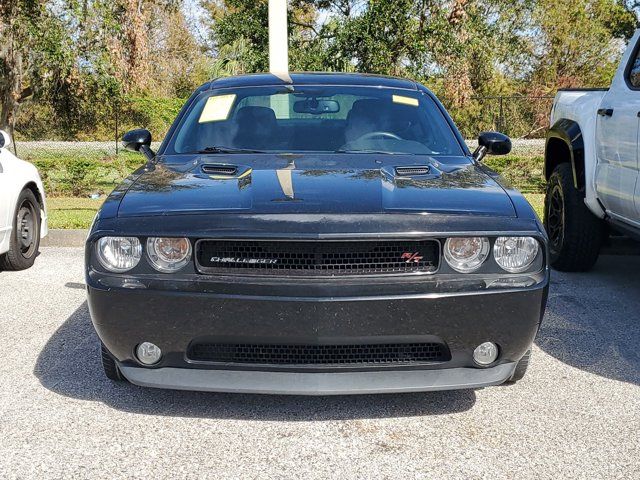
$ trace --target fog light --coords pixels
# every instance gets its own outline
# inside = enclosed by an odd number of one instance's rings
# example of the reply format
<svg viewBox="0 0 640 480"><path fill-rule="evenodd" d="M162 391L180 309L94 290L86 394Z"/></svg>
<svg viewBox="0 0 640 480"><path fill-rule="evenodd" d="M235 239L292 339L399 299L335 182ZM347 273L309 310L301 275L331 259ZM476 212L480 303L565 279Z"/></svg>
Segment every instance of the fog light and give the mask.
<svg viewBox="0 0 640 480"><path fill-rule="evenodd" d="M497 359L498 355L498 346L491 342L486 342L481 344L474 350L473 354L473 358L476 363L483 366L489 365Z"/></svg>
<svg viewBox="0 0 640 480"><path fill-rule="evenodd" d="M148 342L144 342L139 344L136 350L136 354L139 361L146 365L152 365L157 363L160 359L162 355L161 349L153 343Z"/></svg>

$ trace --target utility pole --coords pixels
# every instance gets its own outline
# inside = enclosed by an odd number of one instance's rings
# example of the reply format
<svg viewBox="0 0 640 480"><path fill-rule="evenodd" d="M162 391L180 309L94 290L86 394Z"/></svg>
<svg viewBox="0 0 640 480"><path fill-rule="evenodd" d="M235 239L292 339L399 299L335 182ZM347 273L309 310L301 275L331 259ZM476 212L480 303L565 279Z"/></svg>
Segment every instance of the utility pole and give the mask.
<svg viewBox="0 0 640 480"><path fill-rule="evenodd" d="M270 72L285 81L290 82L289 72L288 51L288 37L287 14L287 0L269 0L269 64Z"/></svg>

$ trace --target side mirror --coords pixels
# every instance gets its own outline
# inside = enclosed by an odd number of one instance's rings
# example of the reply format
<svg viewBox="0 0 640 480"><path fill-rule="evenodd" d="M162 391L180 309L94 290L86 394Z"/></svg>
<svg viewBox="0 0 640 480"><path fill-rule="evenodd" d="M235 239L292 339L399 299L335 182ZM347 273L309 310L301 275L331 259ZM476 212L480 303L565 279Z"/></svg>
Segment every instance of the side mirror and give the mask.
<svg viewBox="0 0 640 480"><path fill-rule="evenodd" d="M11 143L11 140L9 134L4 131L0 130L0 149L9 147Z"/></svg>
<svg viewBox="0 0 640 480"><path fill-rule="evenodd" d="M487 154L492 155L505 155L511 152L512 146L510 138L503 134L496 132L484 132L480 134L478 141L478 146L473 155L476 161L480 162Z"/></svg>
<svg viewBox="0 0 640 480"><path fill-rule="evenodd" d="M151 133L145 129L135 129L124 134L122 138L122 145L126 150L136 152L142 152L149 161L153 160L155 153L150 149L152 138Z"/></svg>

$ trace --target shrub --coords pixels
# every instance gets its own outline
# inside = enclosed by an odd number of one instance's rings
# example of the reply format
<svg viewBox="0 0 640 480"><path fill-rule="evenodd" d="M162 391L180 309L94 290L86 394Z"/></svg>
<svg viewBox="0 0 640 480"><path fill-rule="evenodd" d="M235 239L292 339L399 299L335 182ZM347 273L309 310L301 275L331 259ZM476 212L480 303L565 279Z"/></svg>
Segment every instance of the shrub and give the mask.
<svg viewBox="0 0 640 480"><path fill-rule="evenodd" d="M84 196L90 193L107 194L126 177L144 163L144 156L130 152L122 152L117 155L109 155L98 152L89 152L83 155L69 153L63 154L50 154L29 158L38 168L49 195L56 196L65 195ZM543 160L541 156L529 157L513 155L486 157L484 161L486 165L500 174L512 185L525 193L543 193L545 184L542 174Z"/></svg>
<svg viewBox="0 0 640 480"><path fill-rule="evenodd" d="M126 100L121 106L119 118L120 130L123 132L135 128L145 128L151 131L154 139L161 139L166 133L182 107L185 101L184 99L152 97L133 97Z"/></svg>
<svg viewBox="0 0 640 480"><path fill-rule="evenodd" d="M106 155L99 153L89 153L81 155L71 153L38 155L37 157L27 157L38 169L48 195L53 196L70 196L82 197L92 193L107 194L134 170L144 163L144 159L141 155L128 152L124 152L117 155Z"/></svg>
<svg viewBox="0 0 640 480"><path fill-rule="evenodd" d="M96 162L83 158L79 158L65 162L64 166L65 172L65 179L63 189L72 195L77 197L86 195L96 182L97 176L96 177L97 166Z"/></svg>
<svg viewBox="0 0 640 480"><path fill-rule="evenodd" d="M526 193L543 193L545 189L545 181L543 175L544 158L540 156L530 157L525 157L512 155L506 156L494 156L485 158L484 163L490 168L494 170L501 175L511 184L518 189Z"/></svg>

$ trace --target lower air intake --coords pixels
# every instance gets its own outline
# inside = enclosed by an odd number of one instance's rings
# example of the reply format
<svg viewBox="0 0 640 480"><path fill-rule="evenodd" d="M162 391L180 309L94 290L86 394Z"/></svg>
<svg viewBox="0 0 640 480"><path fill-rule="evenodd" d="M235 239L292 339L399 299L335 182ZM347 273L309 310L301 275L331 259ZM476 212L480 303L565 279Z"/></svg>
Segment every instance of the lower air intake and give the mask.
<svg viewBox="0 0 640 480"><path fill-rule="evenodd" d="M406 365L448 361L450 357L450 353L446 345L439 343L377 344L342 345L297 345L275 344L230 344L196 343L189 348L188 356L191 360L207 362L266 365L330 366L335 365L357 366L378 365Z"/></svg>

